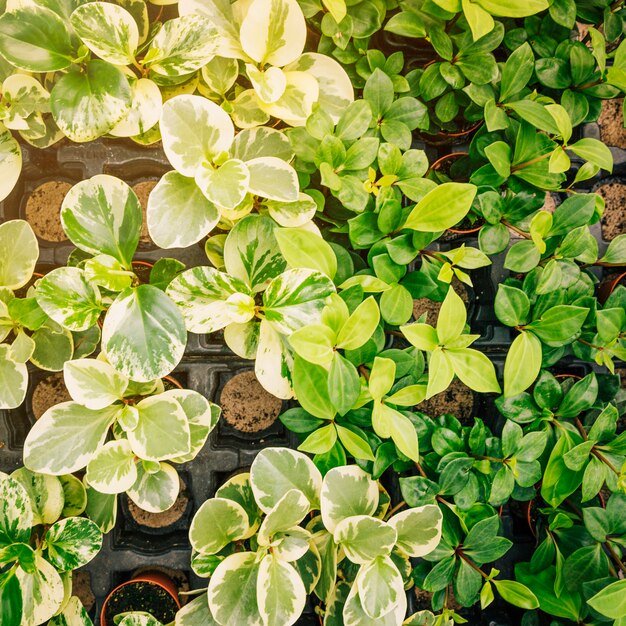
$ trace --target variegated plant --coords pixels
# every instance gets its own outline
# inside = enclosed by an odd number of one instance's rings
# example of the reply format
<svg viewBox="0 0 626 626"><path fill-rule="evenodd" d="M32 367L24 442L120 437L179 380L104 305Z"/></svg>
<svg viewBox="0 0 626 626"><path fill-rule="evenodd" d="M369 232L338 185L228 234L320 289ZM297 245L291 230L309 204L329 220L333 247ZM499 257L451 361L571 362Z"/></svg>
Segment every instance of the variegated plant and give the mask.
<svg viewBox="0 0 626 626"><path fill-rule="evenodd" d="M314 592L326 607L325 623L366 626L377 620L393 626L402 624L406 611L405 585L410 585L410 557L424 556L436 547L441 535L441 513L437 506L429 505L388 516L389 495L357 465L332 469L324 478L309 458L301 453L282 448L268 448L259 453L248 473L236 475L219 488L214 498L204 503L191 523L190 540L195 552L192 565L197 574L210 577L207 603L198 598L195 606L186 610L184 623L189 626L208 624L231 626L245 623L257 626L289 625L295 623L305 607L306 595ZM321 511L303 527L306 516L313 511ZM244 579L256 582L241 587Z"/></svg>
<svg viewBox="0 0 626 626"><path fill-rule="evenodd" d="M91 620L78 598L71 595L71 579L73 570L86 564L96 556L102 546L102 533L93 521L81 517L87 502L86 492L81 481L71 475L56 477L33 473L21 467L10 476L0 472L0 620L3 626L36 626L48 621L51 626L92 626Z"/></svg>
<svg viewBox="0 0 626 626"><path fill-rule="evenodd" d="M239 221L227 236L223 251L224 272L211 267L195 267L183 272L170 283L166 293L180 307L189 331L197 333L210 333L223 329L227 345L242 358L255 359L256 376L264 387L279 398L287 399L293 396L291 377L293 354L287 340L291 333L319 319L327 298L336 290L330 277L320 271L299 267L289 270L276 236L277 225L266 216L250 215ZM327 247L321 238L311 235Z"/></svg>
<svg viewBox="0 0 626 626"><path fill-rule="evenodd" d="M24 291L31 280L39 254L38 242L29 224L21 220L11 220L0 225L0 343L0 366L0 377L4 383L0 386L0 409L15 408L23 402L28 384L28 371L26 363L30 362L42 370L60 371L67 360L90 354L96 347L100 334L97 327L82 333L73 333L57 324L39 307L33 294L34 289L30 286L25 294L16 293L17 289Z"/></svg>
<svg viewBox="0 0 626 626"><path fill-rule="evenodd" d="M19 70L36 73L50 73L43 83L35 76L12 75L3 86L3 107L0 114L7 127L17 130L25 140L37 147L49 147L64 135L77 142L90 141L105 134L121 137L132 137L141 144L158 140L158 124L163 100L161 89L185 81L213 58L217 48L218 33L211 21L201 16L173 18L163 23L150 24L147 7L143 1L114 4L106 2L55 4L34 1L14 6L0 18L0 54Z"/></svg>
<svg viewBox="0 0 626 626"><path fill-rule="evenodd" d="M256 208L267 213L283 226L300 226L308 223L315 213L316 204L312 198L299 192L297 174L289 163L294 155L288 138L278 130L263 127L241 131L235 137L235 129L229 115L216 104L201 96L181 95L173 98L164 105L160 125L165 153L176 171L166 173L150 195L148 206L148 226L153 240L162 247L167 248L188 246L201 240L219 223L226 229Z"/></svg>
<svg viewBox="0 0 626 626"><path fill-rule="evenodd" d="M219 418L220 409L194 390L177 389L165 390L162 379L145 382L132 381L109 364L102 356L98 359L79 359L67 362L64 369L65 383L73 400L49 408L29 432L24 445L24 463L31 470L55 476L63 475L86 468L86 484L98 493L111 495L125 492L139 507L152 512L164 511L175 503L181 483L174 465L189 461L199 453ZM113 439L106 441L112 431Z"/></svg>
<svg viewBox="0 0 626 626"><path fill-rule="evenodd" d="M266 124L273 116L293 126L303 126L316 103L337 121L342 111L354 98L352 84L346 72L333 58L317 53L303 53L306 41L306 28L305 19L297 0L254 0L248 3L232 3L222 0L183 0L178 4L181 15L200 15L209 18L218 28L221 38L216 55L231 61L207 67L202 74L207 84L206 95L220 101L224 100L224 91L220 86L224 81L225 70L236 78L239 72L235 60L241 60L245 65L245 76L253 88L240 90L232 101L227 101L235 123L243 129Z"/></svg>
<svg viewBox="0 0 626 626"><path fill-rule="evenodd" d="M139 382L148 382L166 375L178 364L183 355L187 339L184 321L178 309L163 291L171 278L184 267L180 262L163 258L151 269L149 283L139 281L133 261L141 232L142 212L136 195L126 183L112 176L98 175L77 184L66 194L61 211L61 221L67 237L81 250L70 258L70 266L53 269L37 283L35 294L38 305L55 322L70 331L84 332L96 326L102 314L106 311L102 325L102 349L108 360L125 376Z"/></svg>
<svg viewBox="0 0 626 626"><path fill-rule="evenodd" d="M10 131L0 121L0 168L2 168L3 175L0 179L0 201L4 200L12 191L20 176L22 164L22 153L19 144L13 137Z"/></svg>

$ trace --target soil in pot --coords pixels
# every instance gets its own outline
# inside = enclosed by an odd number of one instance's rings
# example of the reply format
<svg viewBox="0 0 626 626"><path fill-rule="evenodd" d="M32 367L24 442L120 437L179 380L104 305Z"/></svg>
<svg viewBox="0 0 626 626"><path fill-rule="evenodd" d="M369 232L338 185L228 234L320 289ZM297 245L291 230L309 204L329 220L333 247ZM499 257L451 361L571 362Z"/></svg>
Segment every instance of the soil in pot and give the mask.
<svg viewBox="0 0 626 626"><path fill-rule="evenodd" d="M433 593L419 588L415 587L414 591L416 600L416 607L417 611L427 610L432 612L432 599ZM464 608L459 604L454 595L452 588L450 586L448 596L448 608L452 608L456 613Z"/></svg>
<svg viewBox="0 0 626 626"><path fill-rule="evenodd" d="M435 326L437 321L442 302L435 301L426 297L413 300L413 317L417 320L425 313L427 314L426 323ZM466 286L457 279L455 277L452 281L451 286L460 297L466 306L469 304L469 294Z"/></svg>
<svg viewBox="0 0 626 626"><path fill-rule="evenodd" d="M141 232L139 241L140 245L149 246L154 244L150 238L147 223L147 210L148 198L150 193L159 182L156 180L145 180L147 181L142 181L132 186L133 190L137 196L142 209L143 218Z"/></svg>
<svg viewBox="0 0 626 626"><path fill-rule="evenodd" d="M442 392L422 402L416 406L417 410L433 418L436 418L443 414L450 414L456 417L465 425L471 425L473 422L474 405L475 403L473 391L469 388L456 377L448 388Z"/></svg>
<svg viewBox="0 0 626 626"><path fill-rule="evenodd" d="M595 190L605 199L605 210L601 220L602 235L605 240L610 241L619 235L626 232L626 184L619 182L611 182L602 185Z"/></svg>
<svg viewBox="0 0 626 626"><path fill-rule="evenodd" d="M50 408L62 402L70 401L72 399L64 383L63 374L60 372L51 375L39 382L34 389L31 400L31 404L32 412L37 420Z"/></svg>
<svg viewBox="0 0 626 626"><path fill-rule="evenodd" d="M602 103L601 113L598 120L601 141L608 145L626 149L626 131L624 124L622 110L624 103L624 99L617 99L603 100Z"/></svg>
<svg viewBox="0 0 626 626"><path fill-rule="evenodd" d="M262 431L270 427L279 416L282 406L282 401L265 390L258 381L253 371L245 371L234 376L225 384L218 401L222 409L222 414L227 423L237 430L246 433L254 433Z"/></svg>
<svg viewBox="0 0 626 626"><path fill-rule="evenodd" d="M95 604L96 599L91 586L91 577L88 571L79 570L72 572L72 595L78 597L87 611L91 610Z"/></svg>
<svg viewBox="0 0 626 626"><path fill-rule="evenodd" d="M67 237L62 227L60 217L61 206L64 198L72 186L69 182L52 180L44 183L35 188L28 197L25 207L25 219L29 222L37 236L43 240L56 243L66 241Z"/></svg>
<svg viewBox="0 0 626 626"><path fill-rule="evenodd" d="M142 526L154 529L159 528L165 528L174 524L182 518L187 510L189 502L189 494L185 483L181 478L180 492L174 504L168 510L158 513L154 513L146 511L137 506L129 497L127 501L130 514L136 523Z"/></svg>
<svg viewBox="0 0 626 626"><path fill-rule="evenodd" d="M162 623L167 624L174 620L178 607L173 597L163 588L150 582L140 581L134 581L115 590L108 599L104 614L106 626L113 626L115 616L125 612L136 611L148 612Z"/></svg>
<svg viewBox="0 0 626 626"><path fill-rule="evenodd" d="M615 368L615 373L620 376L621 389L626 391L626 368ZM618 434L626 430L626 414L623 414L618 418L617 423L617 432Z"/></svg>

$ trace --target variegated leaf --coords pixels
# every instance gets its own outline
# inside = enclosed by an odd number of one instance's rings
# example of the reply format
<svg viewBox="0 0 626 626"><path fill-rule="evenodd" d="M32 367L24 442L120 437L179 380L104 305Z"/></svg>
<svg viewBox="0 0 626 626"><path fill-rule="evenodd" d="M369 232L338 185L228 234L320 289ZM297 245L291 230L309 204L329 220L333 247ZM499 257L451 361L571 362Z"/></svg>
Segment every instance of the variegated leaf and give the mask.
<svg viewBox="0 0 626 626"><path fill-rule="evenodd" d="M55 523L49 528L44 537L48 553L48 559L58 571L62 572L74 570L90 562L102 548L102 533L96 524L88 519L77 517L70 517Z"/></svg>
<svg viewBox="0 0 626 626"><path fill-rule="evenodd" d="M48 622L48 626L93 626L93 623L81 601L77 596L71 596L61 613L57 614Z"/></svg>
<svg viewBox="0 0 626 626"><path fill-rule="evenodd" d="M224 498L216 497L204 502L194 517L192 521L189 533L189 539L194 550L207 555L216 554L231 542L240 540L247 536L250 530L248 516L244 509L237 502Z"/></svg>
<svg viewBox="0 0 626 626"><path fill-rule="evenodd" d="M127 432L128 439L135 455L144 460L158 461L171 459L189 452L190 448L190 431L187 417L181 406L174 398L159 394L144 399L136 405L139 419L136 428Z"/></svg>
<svg viewBox="0 0 626 626"><path fill-rule="evenodd" d="M59 267L45 275L38 283L35 296L40 307L56 322L69 330L80 331L86 330L95 325L104 307L97 287L88 281L84 271L76 267Z"/></svg>
<svg viewBox="0 0 626 626"><path fill-rule="evenodd" d="M287 335L302 327L318 321L326 299L336 290L331 280L321 272L304 269L292 269L286 271L276 278L272 280L264 294L264 305L263 309L266 321L271 322L273 328L280 333Z"/></svg>
<svg viewBox="0 0 626 626"><path fill-rule="evenodd" d="M139 44L139 33L137 25L131 14L126 9L112 3L96 1L79 6L72 14L70 18L71 25L84 44L100 58L114 65L128 65L134 62L137 48Z"/></svg>
<svg viewBox="0 0 626 626"><path fill-rule="evenodd" d="M121 399L130 381L108 363L95 359L78 359L67 362L64 367L64 378L66 386L73 400L91 409L102 409Z"/></svg>
<svg viewBox="0 0 626 626"><path fill-rule="evenodd" d="M347 556L353 563L366 564L380 556L388 556L396 543L397 535L395 528L381 520L367 515L356 515L344 519L338 523L334 531L334 539L344 550Z"/></svg>
<svg viewBox="0 0 626 626"><path fill-rule="evenodd" d="M27 119L34 115L41 121L40 113L46 113L50 111L49 101L50 95L40 82L33 77L25 74L12 74L2 84L2 95L9 103L7 115L3 120L6 127L16 130L27 130L34 127Z"/></svg>
<svg viewBox="0 0 626 626"><path fill-rule="evenodd" d="M250 215L238 222L229 233L224 246L224 264L228 274L242 281L255 292L261 291L266 287L270 280L281 274L286 267L286 262L282 257L273 231L275 226L271 219L256 215Z"/></svg>
<svg viewBox="0 0 626 626"><path fill-rule="evenodd" d="M337 577L337 566L339 549L334 540L332 533L324 531L319 531L314 534L313 539L321 559L321 568L319 577L315 587L315 593L318 598L326 604L330 604L330 595L334 588Z"/></svg>
<svg viewBox="0 0 626 626"><path fill-rule="evenodd" d="M265 624L280 624L286 626L290 626L295 623L303 611L306 600L306 591L303 583L298 573L291 564L282 561L270 553L262 559L259 568L257 588L258 604L261 615Z"/></svg>
<svg viewBox="0 0 626 626"><path fill-rule="evenodd" d="M20 483L26 492L30 500L30 507L32 511L32 525L51 524L60 517L64 506L64 493L62 484L56 476L50 476L33 472L25 467L21 467L12 473L11 478Z"/></svg>
<svg viewBox="0 0 626 626"><path fill-rule="evenodd" d="M75 402L63 402L49 409L35 424L29 433L24 444L24 463L30 470L56 475L68 474L85 467L105 441L109 428L117 417L119 407L109 407L96 411L90 410Z"/></svg>
<svg viewBox="0 0 626 626"><path fill-rule="evenodd" d="M249 626L265 626L260 614L257 599L257 582L259 575L259 564L256 558L256 553L250 552L240 552L228 556L218 565L210 579L208 591L208 601L211 614L219 624L232 626L245 624Z"/></svg>
<svg viewBox="0 0 626 626"><path fill-rule="evenodd" d="M137 466L138 476L136 482L127 492L132 501L139 507L149 512L156 513L165 511L175 503L180 490L180 480L175 468L167 463L160 463L160 469L154 473L146 472L141 462Z"/></svg>
<svg viewBox="0 0 626 626"><path fill-rule="evenodd" d="M222 152L229 150L234 138L234 127L227 113L216 104L201 96L181 95L173 98L164 104L160 123L164 150L170 162L179 173L192 178L205 161L211 161Z"/></svg>
<svg viewBox="0 0 626 626"><path fill-rule="evenodd" d="M308 550L305 554L295 561L292 562L293 567L297 570L305 586L306 591L308 595L312 594L320 578L322 569L322 560L316 544L309 532ZM298 528L298 531L303 530Z"/></svg>
<svg viewBox="0 0 626 626"><path fill-rule="evenodd" d="M186 177L175 171L170 171L165 174L150 194L148 201L147 214L148 228L152 239L160 248L181 248L190 246L199 241L213 230L219 221L220 217L219 211L211 201L203 194L193 178Z"/></svg>
<svg viewBox="0 0 626 626"><path fill-rule="evenodd" d="M265 319L260 322L257 351L255 358L255 373L258 380L265 389L276 397L286 400L294 398L294 391L292 385L293 355L286 337L281 335L276 331L271 323Z"/></svg>
<svg viewBox="0 0 626 626"><path fill-rule="evenodd" d="M242 22L240 30L240 39L243 50L252 59L260 65L274 65L280 67L284 66L298 58L303 51L306 39L306 26L304 16L297 0L254 0L249 6L246 16Z"/></svg>
<svg viewBox="0 0 626 626"><path fill-rule="evenodd" d="M248 290L244 283L233 277L209 267L195 267L182 273L171 282L167 289L167 294L178 306L186 322L188 331L199 333L208 333L213 332L228 325L232 320L229 308L224 306L224 302L232 295L238 293L246 294Z"/></svg>
<svg viewBox="0 0 626 626"><path fill-rule="evenodd" d="M259 340L260 328L261 325L257 319L242 324L236 323L229 324L224 330L224 337L226 345L237 355L242 358L251 359L256 359Z"/></svg>
<svg viewBox="0 0 626 626"><path fill-rule="evenodd" d="M198 88L201 94L209 97L216 94L223 95L228 92L235 82L239 74L239 66L236 60L231 58L226 58L222 56L216 56L201 68L201 75L206 87L200 81ZM208 94L206 88L208 86Z"/></svg>
<svg viewBox="0 0 626 626"><path fill-rule="evenodd" d="M29 360L39 368L48 371L61 371L65 363L74 356L74 339L72 333L55 322L51 320L47 320L38 330L33 333L32 338L34 345L34 351Z"/></svg>
<svg viewBox="0 0 626 626"><path fill-rule="evenodd" d="M422 557L433 551L440 542L442 529L442 514L438 506L432 505L426 505L402 511L391 517L388 523L396 529L398 536L397 547L405 554L410 557Z"/></svg>
<svg viewBox="0 0 626 626"><path fill-rule="evenodd" d="M373 619L379 619L394 610L405 596L403 579L396 566L389 556L377 558L360 569L355 581L362 607L367 615Z"/></svg>
<svg viewBox="0 0 626 626"><path fill-rule="evenodd" d="M265 513L269 513L276 505L287 491L294 489L301 491L307 498L312 509L319 508L319 496L322 483L322 478L320 473L309 457L302 453L285 448L267 448L260 451L252 464L250 472L250 482L258 505Z"/></svg>
<svg viewBox="0 0 626 626"><path fill-rule="evenodd" d="M261 513L259 508L256 503L250 482L250 473L243 473L237 474L229 479L217 489L215 496L219 498L226 498L240 504L247 514L249 530L243 538L246 539L256 532L261 522Z"/></svg>
<svg viewBox="0 0 626 626"><path fill-rule="evenodd" d="M19 363L13 360L11 353L11 346L4 344L0 344L0 409L11 409L16 408L21 405L24 400L26 394L28 383L28 373L27 366L23 363Z"/></svg>
<svg viewBox="0 0 626 626"><path fill-rule="evenodd" d="M398 601L393 609L381 617L376 619L370 617L364 609L357 584L353 584L343 609L343 624L346 626L397 626L401 625L406 615L407 607L407 600L406 595L403 590L399 595Z"/></svg>
<svg viewBox="0 0 626 626"><path fill-rule="evenodd" d="M208 200L223 209L232 210L243 201L248 190L250 179L250 174L247 164L237 159L229 159L218 167L214 167L211 163L205 161L196 172L195 179L197 185Z"/></svg>
<svg viewBox="0 0 626 626"><path fill-rule="evenodd" d="M249 172L249 193L273 200L285 202L295 202L299 196L299 186L296 172L293 167L281 159L271 156L254 158L246 162Z"/></svg>
<svg viewBox="0 0 626 626"><path fill-rule="evenodd" d="M137 479L137 469L134 455L129 441L125 439L106 442L88 463L86 476L89 484L100 492L107 494L114 494L121 493L131 488Z"/></svg>
<svg viewBox="0 0 626 626"><path fill-rule="evenodd" d="M25 285L31 279L39 254L39 248L36 236L28 222L21 220L10 220L0 224L0 287L15 290ZM4 174L5 166L0 157L0 165ZM0 150L3 148L0 143Z"/></svg>
<svg viewBox="0 0 626 626"><path fill-rule="evenodd" d="M176 18L167 20L156 35L148 52L150 56L149 69L162 76L175 77L190 73L198 70L212 59L218 48L218 32L211 20L199 15L186 15Z"/></svg>
<svg viewBox="0 0 626 626"><path fill-rule="evenodd" d="M207 596L205 592L189 602L181 609L177 613L175 619L174 626L219 626L210 613Z"/></svg>
<svg viewBox="0 0 626 626"><path fill-rule="evenodd" d="M268 67L265 71L260 70L252 64L246 64L246 72L259 99L268 104L274 102L280 98L284 92L286 87L286 78L283 72L280 68L272 66Z"/></svg>
<svg viewBox="0 0 626 626"><path fill-rule="evenodd" d="M132 92L126 76L120 69L104 61L91 60L84 71L73 70L61 77L52 90L51 95L51 110L55 121L62 132L73 141L78 142L91 141L107 133L126 117L132 105Z"/></svg>
<svg viewBox="0 0 626 626"><path fill-rule="evenodd" d="M206 442L209 434L218 423L221 411L219 406L209 401L201 394L192 390L173 389L163 393L160 397L172 398L178 402L187 417L190 434L190 449L188 453L174 457L171 462L178 463L183 463L194 459Z"/></svg>
<svg viewBox="0 0 626 626"><path fill-rule="evenodd" d="M133 380L141 382L147 382L167 375L177 366L183 355L187 339L185 323L180 312L174 303L157 287L143 284L134 289L128 289L121 293L107 312L102 331L102 349L109 361L124 374Z"/></svg>
<svg viewBox="0 0 626 626"><path fill-rule="evenodd" d="M126 614L119 622L118 626L162 626L161 622L148 612L135 612L134 613Z"/></svg>
<svg viewBox="0 0 626 626"><path fill-rule="evenodd" d="M288 138L282 131L268 127L259 127L243 130L237 134L232 145L231 154L232 157L247 161L262 157L276 157L286 162L290 162L294 155L293 149Z"/></svg>
<svg viewBox="0 0 626 626"><path fill-rule="evenodd" d="M338 524L344 519L358 515L373 515L377 509L379 500L379 493L377 483L365 472L357 466L346 466L332 469L325 475L321 492L321 512L324 525L329 532L334 532Z"/></svg>
<svg viewBox="0 0 626 626"><path fill-rule="evenodd" d="M286 228L295 227L302 227L308 224L313 218L317 211L317 205L310 195L303 193L298 193L298 199L294 202L282 202L271 200L267 200L262 204L266 207L271 218L281 226Z"/></svg>
<svg viewBox="0 0 626 626"><path fill-rule="evenodd" d="M60 516L64 517L79 516L86 510L87 498L86 489L81 480L71 474L59 476L59 478L63 491L64 500L63 503L63 509Z"/></svg>
<svg viewBox="0 0 626 626"><path fill-rule="evenodd" d="M283 95L275 102L268 104L258 99L257 104L267 115L280 119L292 126L303 126L311 113L314 105L319 100L319 84L316 78L306 72L298 71L284 71L287 82Z"/></svg>
<svg viewBox="0 0 626 626"><path fill-rule="evenodd" d="M144 134L158 123L162 109L162 97L160 89L152 80L142 78L131 82L132 96L131 108L125 117L113 128L109 131L111 135L118 137L130 137Z"/></svg>
<svg viewBox="0 0 626 626"><path fill-rule="evenodd" d="M232 107L232 120L239 128L248 129L252 129L267 123L270 119L270 115L260 107L260 100L253 89L243 90L231 103Z"/></svg>
<svg viewBox="0 0 626 626"><path fill-rule="evenodd" d="M22 626L38 626L52 617L60 608L64 599L64 587L61 577L54 567L40 555L35 554L35 567L31 574L19 567L16 573L20 583L23 601L23 613Z"/></svg>
<svg viewBox="0 0 626 626"><path fill-rule="evenodd" d="M354 92L350 78L341 65L328 55L308 52L299 57L296 61L284 69L288 71L301 71L313 76L319 83L319 92L317 100L320 109L327 113L336 124L342 113L349 104L354 101Z"/></svg>
<svg viewBox="0 0 626 626"><path fill-rule="evenodd" d="M296 566L296 562L307 554L311 547L311 536L310 532L303 528L296 526L287 530L274 533L272 543L272 551L275 556L282 561L292 563L295 568L299 571Z"/></svg>
<svg viewBox="0 0 626 626"><path fill-rule="evenodd" d="M22 164L22 155L20 146L9 131L0 122L0 164L3 174L0 180L0 201L4 200L11 192L20 176Z"/></svg>
<svg viewBox="0 0 626 626"><path fill-rule="evenodd" d="M33 521L33 513L29 496L23 486L13 478L3 475L0 479L0 549L15 543L29 543Z"/></svg>
<svg viewBox="0 0 626 626"><path fill-rule="evenodd" d="M284 532L301 523L306 515L310 510L311 506L309 501L302 491L296 489L292 489L287 492L267 514L262 523L258 535L259 545L268 546L273 535L279 532Z"/></svg>
<svg viewBox="0 0 626 626"><path fill-rule="evenodd" d="M63 20L51 10L42 6L31 6L18 7L15 11L5 12L0 18L0 53L8 61L20 69L32 72L46 72L64 69L70 66L75 53L71 36Z"/></svg>
<svg viewBox="0 0 626 626"><path fill-rule="evenodd" d="M127 183L115 177L107 175L97 175L73 186L64 199L61 210L61 220L65 231L72 243L91 255L106 254L116 259L129 269L139 240L142 221L142 211L136 195Z"/></svg>

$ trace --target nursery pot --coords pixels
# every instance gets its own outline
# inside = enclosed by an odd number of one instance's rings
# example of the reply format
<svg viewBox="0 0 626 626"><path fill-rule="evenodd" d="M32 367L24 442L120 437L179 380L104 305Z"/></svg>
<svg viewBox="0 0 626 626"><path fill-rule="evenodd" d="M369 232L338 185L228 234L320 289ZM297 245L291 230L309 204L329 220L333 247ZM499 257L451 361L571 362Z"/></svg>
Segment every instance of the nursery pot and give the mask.
<svg viewBox="0 0 626 626"><path fill-rule="evenodd" d="M446 173L455 161L461 158L468 156L468 152L454 152L443 156L438 159L430 166L430 170L435 171L442 171Z"/></svg>
<svg viewBox="0 0 626 626"><path fill-rule="evenodd" d="M598 291L598 298L603 305L609 297L617 287L620 282L626 277L626 271L615 278L611 280L606 281L600 284Z"/></svg>
<svg viewBox="0 0 626 626"><path fill-rule="evenodd" d="M435 147L439 147L464 143L468 138L482 126L483 121L481 120L462 130L454 132L439 131L435 134L431 134L421 131L419 134L426 144Z"/></svg>
<svg viewBox="0 0 626 626"><path fill-rule="evenodd" d="M100 617L100 626L114 626L112 614L107 621L107 613L116 603L120 609L112 608L120 613L128 611L145 611L158 610L157 601L161 604L162 614L154 616L162 621L167 622L172 621L177 610L181 608L177 588L172 580L163 573L157 571L145 572L118 586L109 593L102 606Z"/></svg>

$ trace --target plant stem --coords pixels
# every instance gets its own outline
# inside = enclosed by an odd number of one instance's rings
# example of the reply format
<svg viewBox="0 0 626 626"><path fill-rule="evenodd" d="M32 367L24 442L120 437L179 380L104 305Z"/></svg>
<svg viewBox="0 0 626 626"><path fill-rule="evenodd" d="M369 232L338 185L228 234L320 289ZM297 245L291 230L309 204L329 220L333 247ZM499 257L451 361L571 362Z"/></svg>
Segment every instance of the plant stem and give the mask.
<svg viewBox="0 0 626 626"><path fill-rule="evenodd" d="M514 226L509 222L505 220L502 220L501 223L518 234L524 238L528 239L532 239L531 238L530 234L525 232Z"/></svg>
<svg viewBox="0 0 626 626"><path fill-rule="evenodd" d="M359 371L363 376L367 382L369 382L370 376L369 372L368 372L366 367L363 365L362 365L358 367Z"/></svg>
<svg viewBox="0 0 626 626"><path fill-rule="evenodd" d="M610 461L601 453L597 450L596 449L592 449L591 454L592 454L601 461L605 464L619 477L620 473Z"/></svg>
<svg viewBox="0 0 626 626"><path fill-rule="evenodd" d="M576 417L575 420L576 427L577 427L580 433L586 442L588 440L588 436L586 431L583 425L578 417Z"/></svg>
<svg viewBox="0 0 626 626"><path fill-rule="evenodd" d="M542 155L534 158L520 164L516 166L511 166L511 172L517 171L526 167L542 161L551 156L551 152Z"/></svg>
<svg viewBox="0 0 626 626"><path fill-rule="evenodd" d="M622 575L626 576L626 571L623 564L621 558L617 554L608 541L603 544L605 548L608 552L611 558L614 562L618 569L621 571Z"/></svg>
<svg viewBox="0 0 626 626"><path fill-rule="evenodd" d="M488 579L488 576L470 559L464 555L462 551L458 550L456 554L469 565L481 575L484 579Z"/></svg>
<svg viewBox="0 0 626 626"><path fill-rule="evenodd" d="M388 519L405 506L406 506L406 503L403 499L402 501L395 505L387 514L387 519Z"/></svg>

